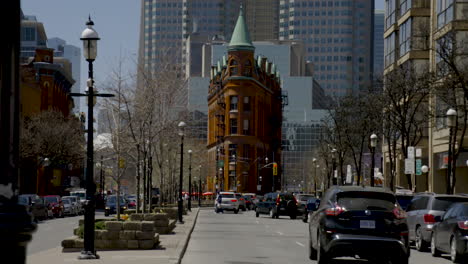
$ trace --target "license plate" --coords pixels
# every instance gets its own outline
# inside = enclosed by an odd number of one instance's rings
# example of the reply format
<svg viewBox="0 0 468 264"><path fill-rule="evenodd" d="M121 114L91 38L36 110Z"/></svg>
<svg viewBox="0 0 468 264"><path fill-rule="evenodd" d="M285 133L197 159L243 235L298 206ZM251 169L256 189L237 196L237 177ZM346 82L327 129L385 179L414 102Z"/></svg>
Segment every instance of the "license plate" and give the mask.
<svg viewBox="0 0 468 264"><path fill-rule="evenodd" d="M373 220L360 220L360 228L371 229L375 229L375 221Z"/></svg>

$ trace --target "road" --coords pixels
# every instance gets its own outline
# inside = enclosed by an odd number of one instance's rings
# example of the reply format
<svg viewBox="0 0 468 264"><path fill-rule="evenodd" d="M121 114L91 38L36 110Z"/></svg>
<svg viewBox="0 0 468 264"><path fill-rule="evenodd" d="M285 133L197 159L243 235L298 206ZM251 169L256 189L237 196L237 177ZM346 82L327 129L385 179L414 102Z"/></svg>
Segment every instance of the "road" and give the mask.
<svg viewBox="0 0 468 264"><path fill-rule="evenodd" d="M227 211L223 214L217 214L210 210L201 210L196 225L183 260L181 264L198 264L215 263L238 264L258 264L263 263L286 264L317 263L308 259L308 251L307 224L303 223L301 219L292 220L287 217L282 217L273 220L265 215L256 218L253 212L241 212L237 215ZM428 252L422 253L412 250L409 264L447 264L452 262L444 254L444 258L433 258ZM331 263L338 264L357 264L370 262L351 259L336 259Z"/></svg>
<svg viewBox="0 0 468 264"><path fill-rule="evenodd" d="M36 231L33 235L33 239L28 245L27 250L27 254L29 255L33 254L53 248L61 246L61 241L65 238L69 237L73 235L73 229L78 227L79 219L83 219L83 216L75 216L73 217L56 218L38 222L38 227ZM103 212L96 212L96 218L105 218Z"/></svg>

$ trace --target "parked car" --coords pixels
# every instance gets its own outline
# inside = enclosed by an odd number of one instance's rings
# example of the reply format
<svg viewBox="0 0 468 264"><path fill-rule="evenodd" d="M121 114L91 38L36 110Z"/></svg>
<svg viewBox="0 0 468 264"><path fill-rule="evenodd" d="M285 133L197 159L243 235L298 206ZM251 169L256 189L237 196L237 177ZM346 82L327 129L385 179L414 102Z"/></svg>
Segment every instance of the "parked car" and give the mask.
<svg viewBox="0 0 468 264"><path fill-rule="evenodd" d="M50 208L51 206L53 216L58 217L63 217L64 215L64 209L63 202L60 196L58 195L48 195L43 197L43 200L44 198L46 204L50 205Z"/></svg>
<svg viewBox="0 0 468 264"><path fill-rule="evenodd" d="M263 196L264 197L258 196L257 197L258 200L255 207L256 217L259 217L260 214L265 214L270 215L273 219L274 217L273 210L272 210L275 205L276 207L276 198L278 194L279 193L274 192L272 193L268 193Z"/></svg>
<svg viewBox="0 0 468 264"><path fill-rule="evenodd" d="M116 213L117 203L117 195L108 195L107 198L105 208L105 216L110 216L108 215L112 214ZM120 196L120 213L123 214L128 207L127 208L127 203L124 197L122 196Z"/></svg>
<svg viewBox="0 0 468 264"><path fill-rule="evenodd" d="M256 210L257 204L262 201L264 201L264 196L262 195L256 195L254 199L253 197L253 210Z"/></svg>
<svg viewBox="0 0 468 264"><path fill-rule="evenodd" d="M402 209L407 210L408 205L409 205L414 197L414 193L410 190L406 189L398 189L395 191L395 195L398 202Z"/></svg>
<svg viewBox="0 0 468 264"><path fill-rule="evenodd" d="M307 213L307 201L312 198L314 198L316 197L312 194L296 194L295 197L298 203L297 209L298 213L298 215L306 215Z"/></svg>
<svg viewBox="0 0 468 264"><path fill-rule="evenodd" d="M392 263L407 264L410 253L408 238L408 228L406 222L406 214L397 203L395 196L391 191L380 187L344 186L333 186L323 195L319 208L311 216L309 224L309 258L320 264L328 263L334 257L353 257L357 256L361 259L365 259L381 263L388 259Z"/></svg>
<svg viewBox="0 0 468 264"><path fill-rule="evenodd" d="M84 212L84 208L81 203L78 197L74 196L63 196L62 199L69 199L71 202L72 208L73 206L74 215L83 214Z"/></svg>
<svg viewBox="0 0 468 264"><path fill-rule="evenodd" d="M309 215L311 214L319 208L320 203L320 199L316 198L311 198L307 200L306 207L306 213L305 213L303 218L303 222L306 223L308 222Z"/></svg>
<svg viewBox="0 0 468 264"><path fill-rule="evenodd" d="M415 242L416 249L419 251L425 251L429 245L431 240L432 230L434 225L452 204L459 202L468 202L468 196L451 195L428 193L417 193L414 197L407 209L407 219L409 230L409 240Z"/></svg>
<svg viewBox="0 0 468 264"><path fill-rule="evenodd" d="M215 200L215 211L218 212L226 210L230 211L234 211L236 215L239 211L239 202L234 192L220 192ZM221 200L221 202L218 201Z"/></svg>
<svg viewBox="0 0 468 264"><path fill-rule="evenodd" d="M77 215L76 207L72 204L72 200L70 199L62 199L62 200L64 207L64 215Z"/></svg>
<svg viewBox="0 0 468 264"><path fill-rule="evenodd" d="M434 225L431 240L431 253L434 257L438 257L442 253L449 253L451 257L452 262L458 263L468 258L468 249L467 245L468 229L468 203L456 203L451 206L441 218L441 221Z"/></svg>
<svg viewBox="0 0 468 264"><path fill-rule="evenodd" d="M20 204L26 206L27 211L32 214L34 221L43 220L47 219L49 215L49 210L43 199L36 194L23 194L18 196L18 204Z"/></svg>
<svg viewBox="0 0 468 264"><path fill-rule="evenodd" d="M246 207L247 209L245 198L239 193L235 193L236 199L238 200L239 204L239 209L243 210L241 211L246 211Z"/></svg>
<svg viewBox="0 0 468 264"><path fill-rule="evenodd" d="M243 197L245 201L246 207L248 210L252 210L254 206L253 204L253 200L252 200L251 196L243 196Z"/></svg>
<svg viewBox="0 0 468 264"><path fill-rule="evenodd" d="M135 209L136 207L136 198L127 198L128 209Z"/></svg>

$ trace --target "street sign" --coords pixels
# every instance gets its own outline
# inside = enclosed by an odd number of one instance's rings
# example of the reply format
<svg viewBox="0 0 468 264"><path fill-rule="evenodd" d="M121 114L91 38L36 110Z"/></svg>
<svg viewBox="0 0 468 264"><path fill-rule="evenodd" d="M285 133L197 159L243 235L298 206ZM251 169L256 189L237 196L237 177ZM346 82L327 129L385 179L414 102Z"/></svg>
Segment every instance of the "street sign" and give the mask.
<svg viewBox="0 0 468 264"><path fill-rule="evenodd" d="M415 160L412 158L407 158L409 159L405 159L405 174L414 174L415 172Z"/></svg>
<svg viewBox="0 0 468 264"><path fill-rule="evenodd" d="M416 175L422 175L422 169L421 171L422 164L422 160L420 159L416 159Z"/></svg>
<svg viewBox="0 0 468 264"><path fill-rule="evenodd" d="M416 151L416 158L418 158L422 157L422 149L421 148L417 148Z"/></svg>
<svg viewBox="0 0 468 264"><path fill-rule="evenodd" d="M408 158L410 159L414 159L415 157L415 148L411 146L410 145L407 149L408 154Z"/></svg>

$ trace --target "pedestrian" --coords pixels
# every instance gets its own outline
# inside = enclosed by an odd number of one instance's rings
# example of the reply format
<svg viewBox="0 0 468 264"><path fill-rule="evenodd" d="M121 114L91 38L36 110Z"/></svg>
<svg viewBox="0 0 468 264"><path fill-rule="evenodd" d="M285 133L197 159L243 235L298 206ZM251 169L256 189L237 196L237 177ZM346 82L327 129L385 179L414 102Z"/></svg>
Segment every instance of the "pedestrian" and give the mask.
<svg viewBox="0 0 468 264"><path fill-rule="evenodd" d="M220 213L219 212L223 213L223 210L221 206L222 200L222 196L223 195L219 194L216 200L215 209L216 213Z"/></svg>

